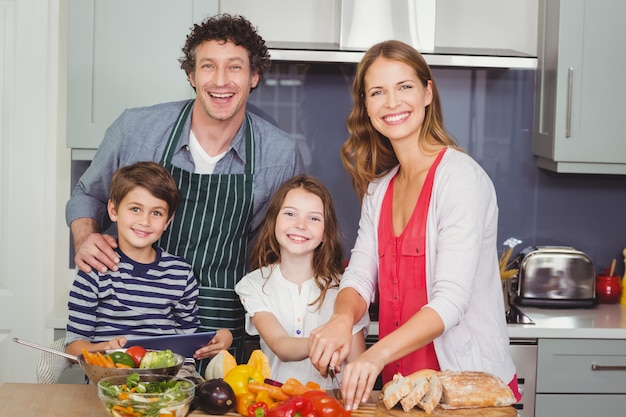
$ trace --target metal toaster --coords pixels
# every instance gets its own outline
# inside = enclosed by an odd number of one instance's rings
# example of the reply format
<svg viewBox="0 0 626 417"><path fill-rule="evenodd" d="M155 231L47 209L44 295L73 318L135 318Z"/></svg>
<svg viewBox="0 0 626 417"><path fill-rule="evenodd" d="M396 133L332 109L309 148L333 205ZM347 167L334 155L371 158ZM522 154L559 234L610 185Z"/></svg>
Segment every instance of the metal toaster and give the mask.
<svg viewBox="0 0 626 417"><path fill-rule="evenodd" d="M514 304L522 306L544 307L559 308L589 308L596 305L595 282L595 270L591 259L586 254L571 247L549 246L533 246L523 250L517 257L519 273L512 287L514 298Z"/></svg>

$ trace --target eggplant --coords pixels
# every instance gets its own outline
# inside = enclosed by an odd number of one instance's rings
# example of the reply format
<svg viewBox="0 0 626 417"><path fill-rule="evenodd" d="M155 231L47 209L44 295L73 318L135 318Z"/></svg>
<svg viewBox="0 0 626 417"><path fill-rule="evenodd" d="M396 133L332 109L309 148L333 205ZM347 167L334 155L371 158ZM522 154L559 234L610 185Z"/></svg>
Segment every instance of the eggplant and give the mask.
<svg viewBox="0 0 626 417"><path fill-rule="evenodd" d="M196 386L194 402L196 406L206 413L216 415L223 415L232 409L235 405L236 398L233 391L229 384L222 379L210 379Z"/></svg>

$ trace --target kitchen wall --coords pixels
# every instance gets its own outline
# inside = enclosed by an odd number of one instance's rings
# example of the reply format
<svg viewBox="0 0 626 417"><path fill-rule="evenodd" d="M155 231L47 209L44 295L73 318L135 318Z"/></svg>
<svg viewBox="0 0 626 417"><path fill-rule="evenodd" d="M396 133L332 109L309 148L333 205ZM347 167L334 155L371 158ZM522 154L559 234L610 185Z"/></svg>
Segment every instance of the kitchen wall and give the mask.
<svg viewBox="0 0 626 417"><path fill-rule="evenodd" d="M497 192L500 210L499 243L511 236L522 240L516 251L530 245L561 245L572 246L589 254L598 271L607 266L614 256L618 261L617 272L623 274L622 250L626 247L626 228L622 218L623 208L626 204L626 176L557 174L537 168L532 150L534 70L446 68L434 68L433 72L439 87L447 128L462 147L480 163L493 180ZM264 110L283 128L299 138L309 172L323 180L331 189L346 239L346 250L350 248L355 238L359 211L358 202L339 158L339 148L347 136L345 121L351 105L349 90L355 64L309 64L281 63L274 65L261 86L252 95L252 103Z"/></svg>

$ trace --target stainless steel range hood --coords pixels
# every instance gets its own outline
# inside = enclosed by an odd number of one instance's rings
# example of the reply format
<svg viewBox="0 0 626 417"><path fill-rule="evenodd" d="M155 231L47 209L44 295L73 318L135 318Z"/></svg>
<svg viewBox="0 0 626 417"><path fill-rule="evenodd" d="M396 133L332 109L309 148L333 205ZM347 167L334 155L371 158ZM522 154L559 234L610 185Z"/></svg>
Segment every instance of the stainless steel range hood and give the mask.
<svg viewBox="0 0 626 417"><path fill-rule="evenodd" d="M432 52L420 51L430 65L441 67L473 67L496 68L527 69L537 69L537 57L512 50L490 49L467 49L436 47ZM280 42L268 42L272 61L309 62L329 62L358 63L364 55L365 49L343 48L336 44L314 43Z"/></svg>
<svg viewBox="0 0 626 417"><path fill-rule="evenodd" d="M241 13L255 23L270 48L271 59L275 61L356 63L360 61L366 49L377 42L388 39L398 39L412 45L422 53L431 66L512 68L533 69L537 68L537 57L519 51L502 49L436 47L435 42L435 26L443 21L452 22L450 30L468 31L467 27L460 29L455 19L475 21L458 7L452 7L454 14L450 16L450 8L433 0L301 0L289 2L282 0L231 0L220 3L220 12ZM469 33L478 32L478 28L472 28ZM441 20L437 14L442 11Z"/></svg>

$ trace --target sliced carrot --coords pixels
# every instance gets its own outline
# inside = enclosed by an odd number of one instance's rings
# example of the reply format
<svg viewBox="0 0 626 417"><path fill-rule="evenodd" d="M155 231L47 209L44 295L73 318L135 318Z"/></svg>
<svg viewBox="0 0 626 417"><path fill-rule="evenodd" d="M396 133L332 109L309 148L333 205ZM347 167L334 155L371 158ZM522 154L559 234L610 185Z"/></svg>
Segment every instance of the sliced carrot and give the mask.
<svg viewBox="0 0 626 417"><path fill-rule="evenodd" d="M106 354L108 355L104 355L104 357L107 363L108 363L107 367L115 368L115 363L110 355Z"/></svg>
<svg viewBox="0 0 626 417"><path fill-rule="evenodd" d="M96 355L94 353L90 352L83 348L81 351L82 355L83 353L83 357L88 364L98 366L99 362L97 359Z"/></svg>
<svg viewBox="0 0 626 417"><path fill-rule="evenodd" d="M283 384L280 388L282 392L289 396L299 396L308 391L315 390L321 390L319 384L310 381L305 385L295 378L288 378Z"/></svg>
<svg viewBox="0 0 626 417"><path fill-rule="evenodd" d="M248 382L248 390L251 392L256 394L262 391L267 391L270 397L278 401L283 401L289 398L289 395L282 391L280 387L264 383L260 383L252 381Z"/></svg>
<svg viewBox="0 0 626 417"><path fill-rule="evenodd" d="M114 363L113 365L111 360L111 362L107 361L107 360L101 352L96 352L96 356L97 356L99 362L99 366L105 367L108 368L112 368L114 367Z"/></svg>
<svg viewBox="0 0 626 417"><path fill-rule="evenodd" d="M120 392L117 396L118 399L123 401L129 398L130 398L130 393L124 392Z"/></svg>
<svg viewBox="0 0 626 417"><path fill-rule="evenodd" d="M111 409L117 411L125 415L135 416L139 414L135 412L134 407L130 406L114 405Z"/></svg>
<svg viewBox="0 0 626 417"><path fill-rule="evenodd" d="M317 383L312 381L308 381L305 385L306 387L311 389L312 390L321 390L321 388L320 384Z"/></svg>

